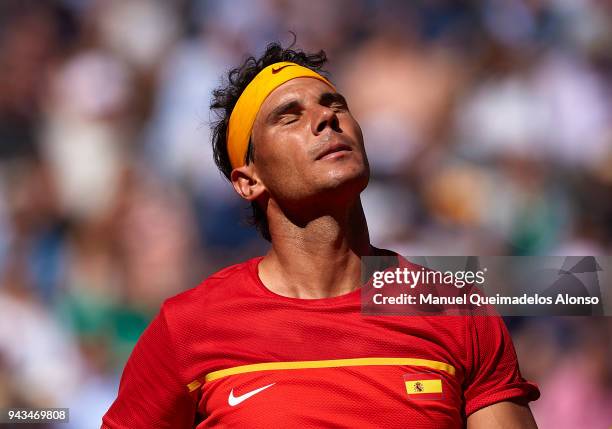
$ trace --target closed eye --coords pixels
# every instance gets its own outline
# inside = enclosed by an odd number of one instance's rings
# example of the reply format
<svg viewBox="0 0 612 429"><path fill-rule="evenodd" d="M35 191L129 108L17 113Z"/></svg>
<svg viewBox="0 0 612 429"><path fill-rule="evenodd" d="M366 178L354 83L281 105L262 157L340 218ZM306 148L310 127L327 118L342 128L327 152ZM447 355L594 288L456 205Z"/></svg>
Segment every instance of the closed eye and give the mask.
<svg viewBox="0 0 612 429"><path fill-rule="evenodd" d="M301 114L303 107L297 100L291 100L287 102L282 104L274 109L268 116L267 121L272 125L276 124L280 124L284 125L288 121L293 121L298 119Z"/></svg>
<svg viewBox="0 0 612 429"><path fill-rule="evenodd" d="M296 122L300 119L301 115L297 114L285 114L280 118L279 123L282 125L288 125Z"/></svg>
<svg viewBox="0 0 612 429"><path fill-rule="evenodd" d="M339 102L334 102L336 103L332 103L329 107L333 110L337 112L347 111L348 109L346 105L346 104Z"/></svg>

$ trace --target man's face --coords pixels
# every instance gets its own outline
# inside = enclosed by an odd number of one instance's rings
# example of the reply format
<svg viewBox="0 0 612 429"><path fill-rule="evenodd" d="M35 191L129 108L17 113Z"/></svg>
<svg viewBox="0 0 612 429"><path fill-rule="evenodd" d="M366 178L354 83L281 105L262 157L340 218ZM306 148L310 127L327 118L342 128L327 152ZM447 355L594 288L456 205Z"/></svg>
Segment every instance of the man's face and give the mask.
<svg viewBox="0 0 612 429"><path fill-rule="evenodd" d="M271 196L279 202L311 202L326 197L334 197L339 199L356 197L366 187L369 177L369 168L360 127L349 111L345 98L321 81L311 78L296 78L285 83L274 90L263 103L257 115L252 132L255 155L254 168Z"/></svg>

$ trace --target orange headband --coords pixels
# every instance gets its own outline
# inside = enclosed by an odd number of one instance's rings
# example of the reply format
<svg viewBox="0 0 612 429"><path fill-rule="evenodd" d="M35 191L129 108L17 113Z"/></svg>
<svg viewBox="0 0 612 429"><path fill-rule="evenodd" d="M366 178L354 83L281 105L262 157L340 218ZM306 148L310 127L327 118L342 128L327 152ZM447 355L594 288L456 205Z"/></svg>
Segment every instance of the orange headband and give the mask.
<svg viewBox="0 0 612 429"><path fill-rule="evenodd" d="M278 62L263 69L247 86L239 98L230 116L227 138L227 149L232 168L236 168L244 165L252 127L259 109L269 94L275 89L284 83L295 78L306 77L318 79L335 89L328 80L316 72L292 62Z"/></svg>

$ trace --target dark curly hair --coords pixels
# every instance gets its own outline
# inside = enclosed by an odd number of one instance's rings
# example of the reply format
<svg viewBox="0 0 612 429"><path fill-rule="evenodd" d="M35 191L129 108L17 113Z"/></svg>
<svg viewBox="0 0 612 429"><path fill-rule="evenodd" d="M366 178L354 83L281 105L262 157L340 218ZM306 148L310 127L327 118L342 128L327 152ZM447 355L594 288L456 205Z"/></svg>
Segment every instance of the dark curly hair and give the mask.
<svg viewBox="0 0 612 429"><path fill-rule="evenodd" d="M217 119L211 123L213 152L215 163L224 176L229 180L232 169L227 150L227 132L230 116L241 94L247 86L261 70L270 65L279 62L293 62L325 75L322 66L327 62L326 53L322 50L316 53L306 53L300 50L290 49L295 45L295 40L288 48L284 48L278 43L272 43L267 46L263 55L259 59L249 55L242 65L229 71L227 77L222 86L215 89L212 93L213 97L210 106L211 110L216 113ZM266 240L271 241L266 214L256 202L251 202L252 216L249 222L255 226ZM249 141L245 162L255 161L256 157L252 141Z"/></svg>

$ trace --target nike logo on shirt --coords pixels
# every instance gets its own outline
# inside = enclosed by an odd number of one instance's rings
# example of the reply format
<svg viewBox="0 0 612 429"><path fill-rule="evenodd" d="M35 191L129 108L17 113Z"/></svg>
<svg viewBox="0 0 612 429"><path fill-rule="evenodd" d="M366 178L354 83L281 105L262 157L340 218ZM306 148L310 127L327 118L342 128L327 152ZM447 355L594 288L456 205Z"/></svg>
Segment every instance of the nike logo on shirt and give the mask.
<svg viewBox="0 0 612 429"><path fill-rule="evenodd" d="M230 392L228 399L228 404L231 406L235 406L241 403L247 399L274 385L276 383L272 383L239 396L234 396L233 392L233 388Z"/></svg>

